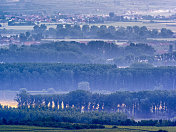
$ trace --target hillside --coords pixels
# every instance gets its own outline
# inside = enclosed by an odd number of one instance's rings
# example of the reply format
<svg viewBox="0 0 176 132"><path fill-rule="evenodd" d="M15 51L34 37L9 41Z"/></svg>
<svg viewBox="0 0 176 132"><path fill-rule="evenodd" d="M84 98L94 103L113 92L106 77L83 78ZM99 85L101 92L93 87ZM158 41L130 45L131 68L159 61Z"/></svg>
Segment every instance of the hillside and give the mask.
<svg viewBox="0 0 176 132"><path fill-rule="evenodd" d="M128 10L142 11L156 9L163 9L174 8L176 4L176 2L173 2L173 0L160 0L162 1L152 0L77 0L77 2L76 2L72 0L53 0L49 1L43 0L44 2L42 3L46 4L51 7L55 7L57 9L62 12L62 11L68 13L66 12L72 13L70 12L85 13L106 13L112 11L119 13L123 13L127 11ZM40 0L36 0L35 3L39 3L42 1Z"/></svg>
<svg viewBox="0 0 176 132"><path fill-rule="evenodd" d="M76 2L72 0L49 0L51 1L43 0L30 0L32 1L26 0L26 2L25 2L21 0L21 2L11 2L2 2L5 0L0 0L1 5L0 6L0 10L13 11L17 11L17 9L20 9L24 11L30 11L32 10L33 12L38 10L43 11L46 9L47 12L59 11L63 13L75 13L92 14L90 13L96 14L109 13L107 12L113 11L120 14L125 13L130 10L139 12L149 10L159 10L174 9L176 5L176 2L172 0L159 0L161 1L153 0L104 0L77 0ZM163 13L163 11L155 11L155 13Z"/></svg>

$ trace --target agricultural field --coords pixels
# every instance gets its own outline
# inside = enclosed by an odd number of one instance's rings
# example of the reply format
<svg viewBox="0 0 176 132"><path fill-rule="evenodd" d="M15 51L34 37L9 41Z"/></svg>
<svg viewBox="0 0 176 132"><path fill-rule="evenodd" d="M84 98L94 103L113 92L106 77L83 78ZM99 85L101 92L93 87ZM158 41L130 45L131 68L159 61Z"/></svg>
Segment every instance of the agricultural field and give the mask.
<svg viewBox="0 0 176 132"><path fill-rule="evenodd" d="M176 22L170 21L157 21L153 23L151 23L148 21L139 21L135 22L113 22L102 24L91 24L94 25L98 25L96 26L105 25L110 26L121 27L134 26L138 26L140 27L145 26L150 29L159 29L166 28L172 30L174 32L176 32Z"/></svg>
<svg viewBox="0 0 176 132"><path fill-rule="evenodd" d="M1 28L0 26L0 29L4 29L5 28L7 30L15 30L24 31L28 31L33 30L33 27L35 26L8 26L8 23L0 23L2 26ZM44 23L40 23L42 24L46 24L48 29L52 27L55 28L56 28L56 25L60 23L55 24L47 23L48 24Z"/></svg>
<svg viewBox="0 0 176 132"><path fill-rule="evenodd" d="M169 132L174 132L176 131L176 127L149 127L147 126L148 127L136 126L118 126L118 128L116 128L112 129L113 126L106 126L106 128L104 129L91 129L75 130L67 130L60 128L54 128L42 127L26 126L9 126L1 125L0 127L0 131L5 132L11 131L20 132L24 132L28 131L35 132L157 132L159 130L167 130Z"/></svg>
<svg viewBox="0 0 176 132"><path fill-rule="evenodd" d="M58 128L53 128L41 127L27 126L15 126L7 125L9 126L0 125L0 131L3 132L11 131L20 132L24 132L28 131L35 132L52 132L56 131L56 132L64 129Z"/></svg>
<svg viewBox="0 0 176 132"><path fill-rule="evenodd" d="M110 26L121 27L134 26L138 26L140 27L145 26L150 29L159 29L166 28L172 30L174 32L176 32L176 22L174 21L155 21L152 23L148 21L145 20L145 21L128 22L106 22L102 24L90 24L90 26L94 25L99 26L103 25ZM4 29L5 28L7 30L15 30L28 31L33 30L33 26L8 26L8 24L6 23L0 23L3 26L1 27L0 28L0 29ZM57 24L62 24L60 23L39 23L41 24L45 24L47 27L47 29L52 28L56 28L57 26Z"/></svg>

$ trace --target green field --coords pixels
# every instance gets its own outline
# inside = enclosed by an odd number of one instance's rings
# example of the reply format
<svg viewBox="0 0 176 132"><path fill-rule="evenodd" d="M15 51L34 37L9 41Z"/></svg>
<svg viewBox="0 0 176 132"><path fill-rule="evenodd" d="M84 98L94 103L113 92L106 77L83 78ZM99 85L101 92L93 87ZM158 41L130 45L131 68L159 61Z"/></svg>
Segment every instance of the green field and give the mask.
<svg viewBox="0 0 176 132"><path fill-rule="evenodd" d="M60 128L54 128L42 127L26 126L14 126L10 125L6 126L4 125L0 125L0 132L6 132L10 131L21 132L25 132L29 131L34 132L72 132L70 131L75 132L154 132L160 130L167 130L169 132L176 132L176 127L146 127L138 126L140 127L136 126L118 126L118 128L114 129L112 129L112 126L106 126L106 129L92 129L76 130L67 130Z"/></svg>
<svg viewBox="0 0 176 132"><path fill-rule="evenodd" d="M176 32L176 22L172 21L156 21L153 23L148 22L150 21L141 21L137 22L108 22L101 24L90 24L90 26L94 25L98 26L105 25L110 26L121 27L134 26L138 26L140 27L145 26L150 29L159 29L166 28L172 30L174 32ZM1 24L4 26L0 27L0 29L3 29L4 28L8 30L15 30L26 31L33 30L33 26L8 26L8 24L6 23L2 24L1 22L0 24ZM47 29L52 28L56 28L57 24L61 24L59 23L40 23L42 24L46 24L47 28Z"/></svg>
<svg viewBox="0 0 176 132"><path fill-rule="evenodd" d="M63 130L64 129L56 128L52 128L42 127L28 126L14 126L10 125L6 126L4 125L0 125L0 132L5 132L9 131L22 132L30 131L35 132L50 132Z"/></svg>
<svg viewBox="0 0 176 132"><path fill-rule="evenodd" d="M145 26L150 29L159 29L166 28L172 30L174 32L176 32L176 22L170 21L156 21L153 23L148 22L150 21L141 21L137 22L113 22L102 24L91 24L94 25L98 25L96 26L105 25L110 26L121 27L134 26L138 26L140 27Z"/></svg>

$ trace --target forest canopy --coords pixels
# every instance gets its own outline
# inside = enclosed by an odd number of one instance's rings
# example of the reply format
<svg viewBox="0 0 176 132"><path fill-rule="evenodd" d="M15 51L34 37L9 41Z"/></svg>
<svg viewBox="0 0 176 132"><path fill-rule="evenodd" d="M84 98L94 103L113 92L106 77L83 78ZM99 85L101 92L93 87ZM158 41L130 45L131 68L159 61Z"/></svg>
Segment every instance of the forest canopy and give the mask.
<svg viewBox="0 0 176 132"><path fill-rule="evenodd" d="M67 91L74 90L78 89L78 84L81 82L88 82L90 86L90 91L104 90L108 91L127 90L131 91L146 90L174 90L176 87L175 80L176 82L176 67L157 67L135 68L119 68L115 65L91 64L61 64L55 63L51 64L47 63L13 63L11 64L0 64L0 76L1 90L7 89L10 90L18 90L21 88L26 88L29 90L40 90L44 89L53 88L57 91Z"/></svg>

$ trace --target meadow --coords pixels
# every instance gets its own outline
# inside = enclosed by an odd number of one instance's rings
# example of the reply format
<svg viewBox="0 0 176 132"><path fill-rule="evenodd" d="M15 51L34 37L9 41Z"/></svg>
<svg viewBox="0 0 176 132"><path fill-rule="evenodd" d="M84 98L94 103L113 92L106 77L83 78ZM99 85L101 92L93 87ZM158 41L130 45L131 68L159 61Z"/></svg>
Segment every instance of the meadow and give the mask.
<svg viewBox="0 0 176 132"><path fill-rule="evenodd" d="M23 132L30 131L35 132L33 131L37 132L35 131L40 132L51 132L56 131L56 132L64 129L58 128L52 128L42 127L28 126L20 126L6 125L0 125L0 132L3 131L3 132L10 131Z"/></svg>
<svg viewBox="0 0 176 132"><path fill-rule="evenodd" d="M53 128L43 127L27 126L21 126L5 125L0 125L0 132L2 131L3 132L13 131L18 132L24 132L28 131L35 132L156 132L160 130L165 130L169 132L174 132L176 131L176 127L158 127L142 126L117 126L117 128L111 128L114 126L106 126L106 128L104 129L91 129L75 130L68 130L60 128Z"/></svg>

